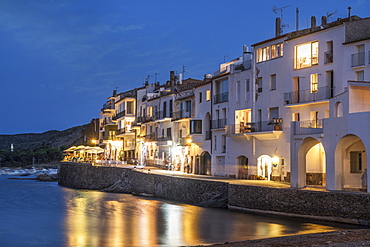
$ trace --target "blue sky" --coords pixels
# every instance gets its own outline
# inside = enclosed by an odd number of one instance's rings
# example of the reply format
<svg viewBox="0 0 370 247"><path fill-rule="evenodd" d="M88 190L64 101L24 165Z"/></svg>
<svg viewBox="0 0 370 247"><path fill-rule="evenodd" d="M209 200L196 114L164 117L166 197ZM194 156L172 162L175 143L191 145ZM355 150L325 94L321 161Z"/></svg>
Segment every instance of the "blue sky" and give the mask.
<svg viewBox="0 0 370 247"><path fill-rule="evenodd" d="M243 45L250 45L274 36L274 18L281 16L272 11L273 6L280 7L290 6L283 9L283 23L288 25L283 32L295 31L295 8L299 8L300 12L299 25L300 29L308 27L312 14L319 20L324 15L337 11L330 20L347 17L347 6L352 6L351 14L363 17L370 17L370 0L278 1L259 0L254 2L245 0L222 1L216 0L179 1L161 0L108 0L0 0L0 107L1 115L0 134L29 133L38 133L54 129L61 130L87 123L93 118L97 118L101 107L117 86L119 92L142 86L146 77L151 74L150 83L154 82L154 74L158 72L157 81L164 82L169 79L169 70L181 72L184 64L186 72L185 78L203 79L204 74L213 73L224 60L230 60L241 55Z"/></svg>

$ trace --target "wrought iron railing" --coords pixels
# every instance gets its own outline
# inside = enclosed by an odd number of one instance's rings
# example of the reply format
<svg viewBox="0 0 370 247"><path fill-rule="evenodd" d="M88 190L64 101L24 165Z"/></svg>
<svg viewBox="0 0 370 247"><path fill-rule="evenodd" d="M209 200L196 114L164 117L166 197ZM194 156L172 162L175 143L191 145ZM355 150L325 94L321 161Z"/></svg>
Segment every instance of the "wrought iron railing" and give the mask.
<svg viewBox="0 0 370 247"><path fill-rule="evenodd" d="M224 118L220 119L212 120L211 124L211 128L214 129L224 128L226 125L226 118Z"/></svg>
<svg viewBox="0 0 370 247"><path fill-rule="evenodd" d="M318 119L316 120L300 121L292 122L293 132L294 135L299 135L314 134L318 134L323 133L322 119Z"/></svg>
<svg viewBox="0 0 370 247"><path fill-rule="evenodd" d="M225 102L229 101L228 100L228 92L224 92L224 93L214 95L214 104Z"/></svg>
<svg viewBox="0 0 370 247"><path fill-rule="evenodd" d="M351 60L352 67L362 66L365 65L365 52L362 52L358 53L352 54L352 62Z"/></svg>
<svg viewBox="0 0 370 247"><path fill-rule="evenodd" d="M303 90L285 93L284 94L284 100L286 105L289 104L305 103L318 101L328 99L331 97L331 89L328 87L319 87L317 91L313 92L310 90Z"/></svg>

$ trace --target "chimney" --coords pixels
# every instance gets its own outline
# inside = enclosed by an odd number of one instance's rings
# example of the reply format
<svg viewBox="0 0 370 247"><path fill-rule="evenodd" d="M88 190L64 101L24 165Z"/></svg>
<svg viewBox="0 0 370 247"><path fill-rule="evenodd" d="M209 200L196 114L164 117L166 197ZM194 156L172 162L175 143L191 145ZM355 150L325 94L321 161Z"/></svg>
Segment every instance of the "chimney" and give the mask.
<svg viewBox="0 0 370 247"><path fill-rule="evenodd" d="M352 17L351 16L351 7L349 5L348 10L348 18Z"/></svg>
<svg viewBox="0 0 370 247"><path fill-rule="evenodd" d="M311 18L311 28L317 27L316 26L316 18L317 17L313 16Z"/></svg>
<svg viewBox="0 0 370 247"><path fill-rule="evenodd" d="M275 32L275 36L277 37L281 35L281 20L278 16L276 19Z"/></svg>
<svg viewBox="0 0 370 247"><path fill-rule="evenodd" d="M321 21L321 26L323 26L327 25L327 17L326 16L322 16Z"/></svg>
<svg viewBox="0 0 370 247"><path fill-rule="evenodd" d="M175 71L170 71L170 78L171 92L174 92L174 88L176 81Z"/></svg>
<svg viewBox="0 0 370 247"><path fill-rule="evenodd" d="M117 94L117 90L113 90L113 96L116 96Z"/></svg>

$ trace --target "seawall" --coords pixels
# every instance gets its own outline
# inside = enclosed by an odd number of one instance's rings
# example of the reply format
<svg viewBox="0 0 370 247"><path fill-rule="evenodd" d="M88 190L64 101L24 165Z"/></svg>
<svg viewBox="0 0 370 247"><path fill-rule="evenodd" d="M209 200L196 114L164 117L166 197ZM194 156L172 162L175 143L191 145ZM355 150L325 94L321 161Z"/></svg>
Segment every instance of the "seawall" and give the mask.
<svg viewBox="0 0 370 247"><path fill-rule="evenodd" d="M59 185L80 189L90 189L108 192L129 193L147 195L151 195L157 198L167 199L205 207L229 208L258 213L266 213L287 216L300 217L363 225L370 225L370 193L329 192L302 190L287 188L274 188L235 184L207 179L178 177L153 174L145 170L135 170L112 167L93 166L86 164L62 163L59 170Z"/></svg>

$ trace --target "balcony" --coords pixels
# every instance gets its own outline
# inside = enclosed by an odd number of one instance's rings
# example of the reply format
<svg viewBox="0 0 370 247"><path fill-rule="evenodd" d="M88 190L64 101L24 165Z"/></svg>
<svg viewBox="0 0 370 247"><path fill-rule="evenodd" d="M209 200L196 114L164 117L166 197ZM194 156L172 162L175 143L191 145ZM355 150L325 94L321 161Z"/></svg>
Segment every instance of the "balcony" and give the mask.
<svg viewBox="0 0 370 247"><path fill-rule="evenodd" d="M158 143L158 145L172 145L172 137L170 136L161 136L156 139Z"/></svg>
<svg viewBox="0 0 370 247"><path fill-rule="evenodd" d="M186 146L190 145L190 140L192 140L187 137L181 137L177 139L177 145L180 146Z"/></svg>
<svg viewBox="0 0 370 247"><path fill-rule="evenodd" d="M152 118L155 120L163 120L172 119L173 115L173 112L163 111L159 111L154 113Z"/></svg>
<svg viewBox="0 0 370 247"><path fill-rule="evenodd" d="M226 118L222 118L224 119L220 119L212 120L211 124L211 128L214 129L218 129L225 128L226 124Z"/></svg>
<svg viewBox="0 0 370 247"><path fill-rule="evenodd" d="M330 99L331 93L331 89L328 87L321 87L315 92L311 92L311 90L305 90L297 91L286 93L284 93L284 97L285 105L293 104L306 103L321 101L325 100Z"/></svg>
<svg viewBox="0 0 370 247"><path fill-rule="evenodd" d="M323 132L322 119L318 119L316 120L300 121L292 122L293 134L295 135L299 135L318 134L322 134Z"/></svg>
<svg viewBox="0 0 370 247"><path fill-rule="evenodd" d="M116 131L116 134L117 136L122 135L128 135L126 134L133 135L135 133L133 129L130 129L126 127L125 128L119 129Z"/></svg>
<svg viewBox="0 0 370 247"><path fill-rule="evenodd" d="M156 138L155 133L150 133L152 134L145 135L145 141L149 142L154 141L156 141Z"/></svg>
<svg viewBox="0 0 370 247"><path fill-rule="evenodd" d="M333 62L333 51L328 51L324 53L324 64L331 63Z"/></svg>
<svg viewBox="0 0 370 247"><path fill-rule="evenodd" d="M235 139L243 139L245 136L248 140L250 136L254 136L260 140L266 140L277 139L281 135L282 131L282 119L275 119L279 121L272 121L250 122L231 125L227 125L227 135Z"/></svg>
<svg viewBox="0 0 370 247"><path fill-rule="evenodd" d="M182 119L187 118L191 118L192 113L191 111L181 110L182 111L177 111L173 113L173 119L172 119L173 121Z"/></svg>
<svg viewBox="0 0 370 247"><path fill-rule="evenodd" d="M228 92L223 93L214 95L214 104L225 102L229 101L228 100Z"/></svg>
<svg viewBox="0 0 370 247"><path fill-rule="evenodd" d="M351 63L352 67L364 66L365 64L365 52L362 52L358 53L352 54L352 59Z"/></svg>

